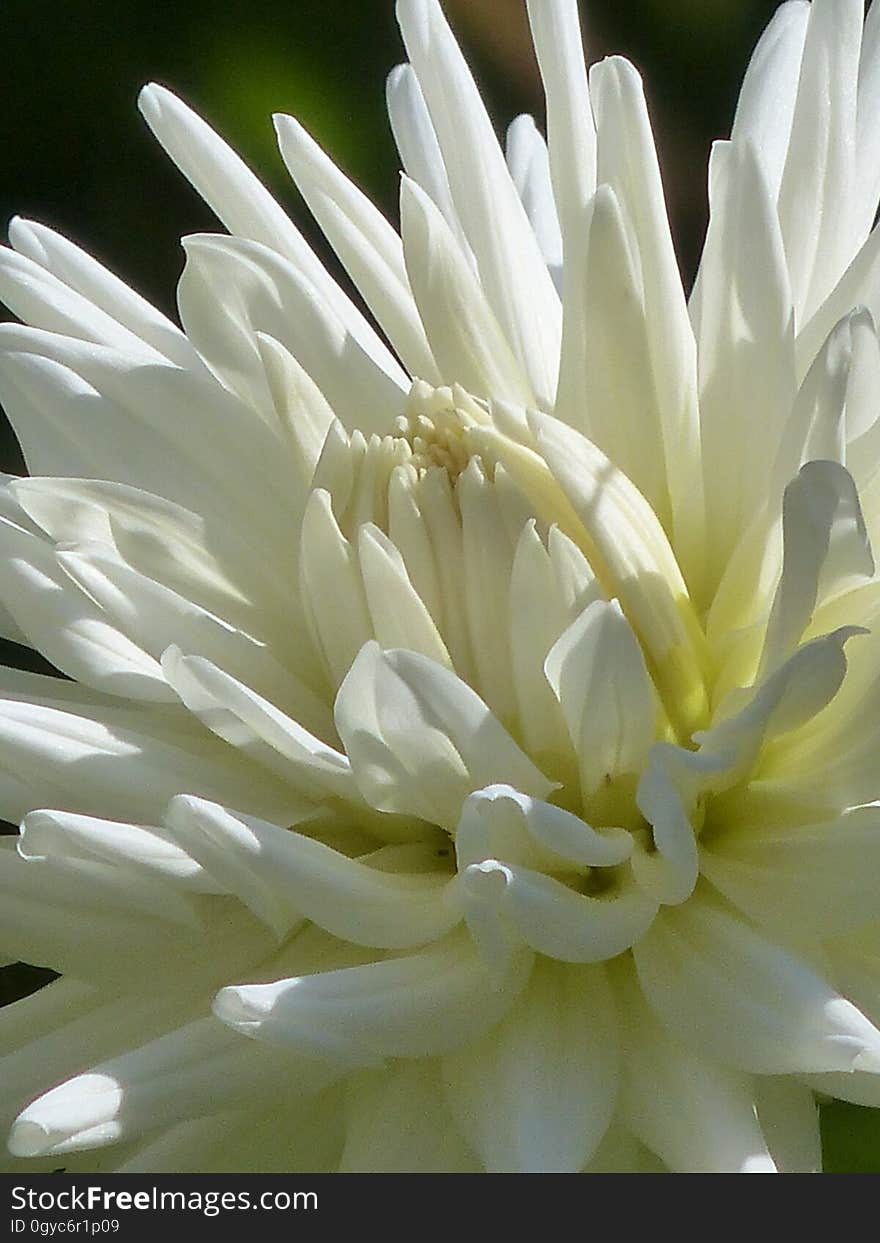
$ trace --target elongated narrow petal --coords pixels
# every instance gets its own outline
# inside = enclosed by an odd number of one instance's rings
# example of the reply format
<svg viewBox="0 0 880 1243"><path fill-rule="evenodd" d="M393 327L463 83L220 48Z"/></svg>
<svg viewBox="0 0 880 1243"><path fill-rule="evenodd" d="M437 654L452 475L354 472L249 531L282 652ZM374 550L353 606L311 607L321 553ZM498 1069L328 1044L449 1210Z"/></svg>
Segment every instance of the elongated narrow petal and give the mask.
<svg viewBox="0 0 880 1243"><path fill-rule="evenodd" d="M393 366L391 355L371 326L325 269L302 235L254 174L237 155L203 120L165 88L151 83L141 91L138 103L146 121L167 152L232 234L264 245L284 255L327 302L360 347L381 366Z"/></svg>
<svg viewBox="0 0 880 1243"><path fill-rule="evenodd" d="M640 982L650 1003L670 1030L687 1044L709 1049L733 1066L764 1074L838 1070L880 1070L880 1033L865 1016L806 965L709 901L696 901L684 909L664 912L633 952Z"/></svg>
<svg viewBox="0 0 880 1243"><path fill-rule="evenodd" d="M285 980L274 984L237 986L220 991L215 1002L215 1014L232 1027L258 1039L356 1065L374 1065L384 1057L422 1057L458 1048L495 1023L507 1011L528 979L531 958L519 955L502 987L492 987L481 961L463 939L456 936L405 958L391 958L365 966Z"/></svg>
<svg viewBox="0 0 880 1243"><path fill-rule="evenodd" d="M316 1092L333 1079L333 1068L316 1061L298 1059L238 1038L215 1020L209 1018L193 1023L108 1062L104 1062L52 1090L27 1107L17 1119L10 1134L9 1147L16 1156L63 1153L110 1143L198 1114L205 1115L233 1105L271 1099L277 1092L278 1077L283 1074L287 1088L295 1085L300 1092ZM218 1090L234 1083L234 1093Z"/></svg>
<svg viewBox="0 0 880 1243"><path fill-rule="evenodd" d="M790 139L780 188L779 212L796 309L803 323L829 293L854 254L860 240L853 227L854 160L856 144L858 70L863 12L861 0L817 0L810 7Z"/></svg>
<svg viewBox="0 0 880 1243"><path fill-rule="evenodd" d="M731 137L736 142L744 140L753 144L759 156L774 201L778 196L790 138L810 9L806 0L787 0L779 6L753 52L741 89Z"/></svg>
<svg viewBox="0 0 880 1243"><path fill-rule="evenodd" d="M658 420L645 421L644 410L656 408L657 400L649 337L651 331L645 304L638 255L633 252L619 198L608 184L600 185L579 226L585 243L582 261L573 260L567 265L566 310L555 417L585 433L637 485L663 523L670 524L670 502L662 427Z"/></svg>
<svg viewBox="0 0 880 1243"><path fill-rule="evenodd" d="M710 172L711 217L699 275L699 314L695 319L699 348L701 438L708 518L712 540L711 561L720 567L747 522L764 502L779 444L782 421L794 399L796 381L790 284L776 211L758 149L745 142L715 145Z"/></svg>
<svg viewBox="0 0 880 1243"><path fill-rule="evenodd" d="M873 577L874 563L854 484L848 473L834 462L813 460L803 467L797 478L786 489L783 507L784 558L781 578L768 621L762 664L764 671L772 670L796 645L810 621L818 603L839 593L855 582Z"/></svg>
<svg viewBox="0 0 880 1243"><path fill-rule="evenodd" d="M278 339L302 365L337 412L351 426L375 424L383 427L407 387L406 375L393 359L384 370L363 348L323 294L293 265L269 248L250 241L199 234L186 240L187 265L178 292L182 318L191 337L222 374L231 364L234 376L244 375L243 395L253 394L252 384L266 380L253 370L260 364L256 332L266 333ZM221 295L221 289L236 288L235 302ZM227 309L223 319L217 313L218 301Z"/></svg>
<svg viewBox="0 0 880 1243"><path fill-rule="evenodd" d="M335 936L355 944L387 949L404 949L428 943L448 932L461 917L445 894L448 878L445 874L388 873L369 867L301 834L260 821L238 817L213 804L183 796L170 805L169 822L188 851L282 937L302 917L308 918ZM277 896L281 879L283 898Z"/></svg>
<svg viewBox="0 0 880 1243"><path fill-rule="evenodd" d="M544 258L557 289L561 292L562 266L562 239L556 203L554 197L546 142L538 130L532 117L521 113L508 127L505 150L507 164Z"/></svg>
<svg viewBox="0 0 880 1243"><path fill-rule="evenodd" d="M275 121L281 152L287 166L315 217L410 373L432 383L438 382L440 376L409 288L400 239L391 226L360 190L347 179L294 118L278 115Z"/></svg>
<svg viewBox="0 0 880 1243"><path fill-rule="evenodd" d="M700 441L697 402L697 365L695 341L688 316L669 229L662 184L640 79L633 66L619 57L611 57L593 67L590 84L598 131L598 181L609 183L625 211L632 233L633 247L640 259L646 311L651 325L649 341L655 380L673 525L683 558L698 583L703 562L699 526L703 519L704 494L699 482Z"/></svg>
<svg viewBox="0 0 880 1243"><path fill-rule="evenodd" d="M705 694L701 677L697 630L681 574L663 531L643 497L598 449L577 433L547 416L535 416L532 422L538 442L583 523L589 543L589 560L619 602L645 647L658 678L667 709L695 720L705 709Z"/></svg>
<svg viewBox="0 0 880 1243"><path fill-rule="evenodd" d="M16 217L10 221L9 230L10 243L15 250L38 264L119 324L130 333L172 362L187 366L198 366L198 356L184 334L159 311L91 256L60 234L36 222ZM94 317L92 311L88 316L90 325Z"/></svg>
<svg viewBox="0 0 880 1243"><path fill-rule="evenodd" d="M460 377L462 383L480 395L496 394L527 405L535 404L532 390L506 340L480 285L438 209L414 182L404 178L401 187L401 223L407 270L434 355L442 371Z"/></svg>
<svg viewBox="0 0 880 1243"><path fill-rule="evenodd" d="M436 134L417 75L410 64L406 63L397 66L387 77L386 100L391 125L403 168L407 175L425 191L441 211L469 262L475 266L475 261L454 205L445 165Z"/></svg>
<svg viewBox="0 0 880 1243"><path fill-rule="evenodd" d="M548 140L554 195L559 208L566 245L571 250L583 210L594 192L596 177L596 134L590 104L576 0L553 4L532 0L528 6L531 28L543 80L547 103Z"/></svg>
<svg viewBox="0 0 880 1243"><path fill-rule="evenodd" d="M560 302L514 186L479 93L436 0L399 0L397 11L406 47L422 88L443 155L456 209L475 255L486 296L542 406L551 403L555 394L560 334Z"/></svg>

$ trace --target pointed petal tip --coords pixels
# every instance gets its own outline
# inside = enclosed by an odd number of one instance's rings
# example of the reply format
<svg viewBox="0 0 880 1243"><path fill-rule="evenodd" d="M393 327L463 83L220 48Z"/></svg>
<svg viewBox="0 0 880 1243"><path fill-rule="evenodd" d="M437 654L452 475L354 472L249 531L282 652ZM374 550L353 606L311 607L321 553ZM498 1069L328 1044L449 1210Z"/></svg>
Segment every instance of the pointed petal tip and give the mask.
<svg viewBox="0 0 880 1243"><path fill-rule="evenodd" d="M222 989L215 995L212 1005L212 1013L224 1023L238 1030L246 1030L248 1025L264 1018L271 1008L271 1003L267 1004L263 997L263 989L259 986L248 986L229 986Z"/></svg>
<svg viewBox="0 0 880 1243"><path fill-rule="evenodd" d="M153 82L144 85L138 93L137 104L141 113L149 123L160 114L163 97L168 94L167 89Z"/></svg>
<svg viewBox="0 0 880 1243"><path fill-rule="evenodd" d="M408 77L413 72L412 67L407 60L393 67L386 77L386 93L394 91L404 79Z"/></svg>
<svg viewBox="0 0 880 1243"><path fill-rule="evenodd" d="M855 1057L852 1066L852 1071L859 1071L872 1074L880 1074L880 1033L877 1039L864 1047Z"/></svg>
<svg viewBox="0 0 880 1243"><path fill-rule="evenodd" d="M18 1158L32 1158L46 1155L54 1146L59 1138L42 1124L24 1119L13 1122L6 1145L11 1155Z"/></svg>
<svg viewBox="0 0 880 1243"><path fill-rule="evenodd" d="M314 143L314 140L299 120L291 114L279 112L274 112L272 116L272 122L279 141L284 137L297 142L308 141Z"/></svg>

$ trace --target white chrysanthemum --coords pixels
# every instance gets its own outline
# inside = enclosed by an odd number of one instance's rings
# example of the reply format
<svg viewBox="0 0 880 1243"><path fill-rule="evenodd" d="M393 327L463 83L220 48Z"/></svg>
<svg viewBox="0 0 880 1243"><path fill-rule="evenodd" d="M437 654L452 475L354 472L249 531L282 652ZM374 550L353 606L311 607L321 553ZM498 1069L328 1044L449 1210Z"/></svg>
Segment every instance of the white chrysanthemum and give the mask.
<svg viewBox="0 0 880 1243"><path fill-rule="evenodd" d="M63 977L0 1014L2 1097L12 1153L36 1168L151 1170L810 1170L820 1163L815 1093L880 1105L880 698L880 591L868 539L880 522L880 351L870 308L880 301L880 233L871 231L880 190L880 5L863 21L861 0L783 3L753 56L730 141L715 144L710 175L711 223L691 304L680 286L642 87L633 66L612 57L584 73L575 0L528 2L547 97L548 147L529 117L512 123L504 155L436 0L399 0L408 62L389 77L388 105L403 164L401 238L290 117L276 122L286 165L390 345L342 292L265 189L206 125L161 87L146 88L141 107L156 135L231 233L187 238L178 329L65 239L18 220L0 260L0 296L26 324L0 327L0 390L33 477L8 480L2 495L2 586L7 634L37 648L72 681L2 671L0 814L24 823L0 851L0 951Z"/></svg>

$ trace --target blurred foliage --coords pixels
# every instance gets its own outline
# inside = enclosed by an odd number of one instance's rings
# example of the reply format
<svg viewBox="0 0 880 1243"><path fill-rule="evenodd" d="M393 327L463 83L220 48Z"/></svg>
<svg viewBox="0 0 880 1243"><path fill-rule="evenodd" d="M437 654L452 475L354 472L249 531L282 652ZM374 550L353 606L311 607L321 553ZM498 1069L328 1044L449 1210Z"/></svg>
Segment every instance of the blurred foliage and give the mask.
<svg viewBox="0 0 880 1243"><path fill-rule="evenodd" d="M173 290L182 265L179 235L217 227L212 215L156 145L136 111L136 94L151 79L170 86L199 111L247 158L282 201L291 205L307 234L321 247L276 152L270 118L272 111L292 111L393 219L396 215L397 163L384 111L384 76L403 55L390 0L249 0L247 4L196 0L174 5L151 0L1 0L0 43L5 53L4 104L0 112L0 228L16 213L47 223L85 246L168 313L174 314ZM591 0L583 6L591 59L619 51L642 69L658 138L673 227L686 282L693 277L706 220L705 169L710 142L728 134L739 84L752 47L776 5L774 0ZM522 0L448 0L447 7L465 40L501 131L517 111L541 109L534 59L523 36ZM831 1171L880 1171L880 1131L875 1112L837 1104L822 1111L827 1164ZM49 974L31 966L0 970L0 1005L41 985ZM0 468L22 470L13 440L0 435ZM43 663L8 645L0 655L8 662L42 669Z"/></svg>
<svg viewBox="0 0 880 1243"><path fill-rule="evenodd" d="M877 1110L838 1102L826 1106L821 1110L824 1162L825 1173L880 1173L880 1127Z"/></svg>

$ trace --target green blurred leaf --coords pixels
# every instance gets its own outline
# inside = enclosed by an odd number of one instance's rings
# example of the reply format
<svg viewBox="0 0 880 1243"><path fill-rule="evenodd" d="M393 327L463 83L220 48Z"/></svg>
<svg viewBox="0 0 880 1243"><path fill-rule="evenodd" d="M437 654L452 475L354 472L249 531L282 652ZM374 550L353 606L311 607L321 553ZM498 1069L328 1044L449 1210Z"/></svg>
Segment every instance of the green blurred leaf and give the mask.
<svg viewBox="0 0 880 1243"><path fill-rule="evenodd" d="M825 1173L880 1173L880 1110L837 1102L823 1107L821 1113L824 1163Z"/></svg>

